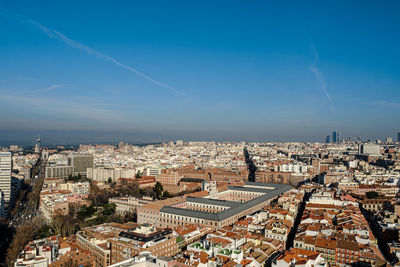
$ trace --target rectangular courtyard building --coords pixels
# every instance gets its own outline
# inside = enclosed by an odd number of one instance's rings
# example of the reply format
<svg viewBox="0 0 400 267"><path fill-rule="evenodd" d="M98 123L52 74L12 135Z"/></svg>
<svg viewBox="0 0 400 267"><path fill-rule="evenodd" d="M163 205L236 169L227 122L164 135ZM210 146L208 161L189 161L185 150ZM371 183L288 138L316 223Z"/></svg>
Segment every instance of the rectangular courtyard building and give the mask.
<svg viewBox="0 0 400 267"><path fill-rule="evenodd" d="M286 184L277 184L250 182L247 182L242 186L227 186L227 189L216 193L211 193L207 196L203 197L187 197L185 202L160 208L160 227L176 227L193 223L216 229L235 223L241 218L253 213L261 209L282 194L294 187Z"/></svg>

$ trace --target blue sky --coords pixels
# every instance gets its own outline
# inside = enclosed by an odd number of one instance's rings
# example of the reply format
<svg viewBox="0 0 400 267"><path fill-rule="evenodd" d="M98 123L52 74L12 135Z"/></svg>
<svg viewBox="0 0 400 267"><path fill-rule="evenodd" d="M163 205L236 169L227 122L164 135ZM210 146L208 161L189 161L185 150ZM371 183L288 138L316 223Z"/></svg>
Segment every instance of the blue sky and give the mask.
<svg viewBox="0 0 400 267"><path fill-rule="evenodd" d="M0 136L5 141L29 141L39 134L50 142L69 142L112 141L147 142L183 138L189 140L238 140L261 141L279 140L320 141L333 130L339 130L343 136L361 136L365 138L382 138L393 135L399 130L400 100L400 2L394 1L134 1L0 1L0 121L2 130Z"/></svg>

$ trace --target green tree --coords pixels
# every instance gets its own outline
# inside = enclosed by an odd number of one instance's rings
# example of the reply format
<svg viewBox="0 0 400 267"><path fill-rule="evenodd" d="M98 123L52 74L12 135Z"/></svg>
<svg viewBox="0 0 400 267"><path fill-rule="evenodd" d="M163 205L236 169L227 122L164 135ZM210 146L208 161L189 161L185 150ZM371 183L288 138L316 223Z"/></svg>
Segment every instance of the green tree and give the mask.
<svg viewBox="0 0 400 267"><path fill-rule="evenodd" d="M92 205L97 206L102 206L108 203L108 199L110 198L111 194L112 193L105 189L102 190L97 186L93 183L91 183L90 190L88 197L89 201L90 199L92 203Z"/></svg>
<svg viewBox="0 0 400 267"><path fill-rule="evenodd" d="M79 211L78 210L77 217L78 219L82 220L89 217L94 216L92 215L96 212L96 208L93 205L89 206L83 205Z"/></svg>
<svg viewBox="0 0 400 267"><path fill-rule="evenodd" d="M42 227L37 230L35 234L34 239L40 239L51 236L53 234L51 230L51 228L48 224L44 224Z"/></svg>
<svg viewBox="0 0 400 267"><path fill-rule="evenodd" d="M137 212L135 211L128 213L125 214L124 218L124 222L137 222Z"/></svg>
<svg viewBox="0 0 400 267"><path fill-rule="evenodd" d="M177 244L181 242L185 240L180 236L179 235L176 239L176 244Z"/></svg>
<svg viewBox="0 0 400 267"><path fill-rule="evenodd" d="M172 198L174 196L167 191L165 191L164 194L164 196L168 198Z"/></svg>
<svg viewBox="0 0 400 267"><path fill-rule="evenodd" d="M107 182L109 183L107 184L111 184L112 182L112 181L111 177L109 177Z"/></svg>
<svg viewBox="0 0 400 267"><path fill-rule="evenodd" d="M123 216L119 214L113 213L115 214L113 214L110 216L108 216L108 221L111 222L121 223L125 223L125 220Z"/></svg>
<svg viewBox="0 0 400 267"><path fill-rule="evenodd" d="M80 208L79 204L75 203L69 203L68 208L69 206L68 211L68 215L72 217L75 217Z"/></svg>
<svg viewBox="0 0 400 267"><path fill-rule="evenodd" d="M104 216L98 216L98 217L94 219L94 221L95 225L102 224L107 222L108 217Z"/></svg>
<svg viewBox="0 0 400 267"><path fill-rule="evenodd" d="M146 196L146 190L144 189L139 189L139 197L142 198L145 194Z"/></svg>
<svg viewBox="0 0 400 267"><path fill-rule="evenodd" d="M160 182L156 182L156 183L153 189L155 193L155 195L157 199L161 199L161 198L163 191L163 187L161 183Z"/></svg>
<svg viewBox="0 0 400 267"><path fill-rule="evenodd" d="M135 178L142 178L142 173L139 171L138 170L135 176Z"/></svg>
<svg viewBox="0 0 400 267"><path fill-rule="evenodd" d="M372 199L379 197L379 194L375 191L371 191L366 193L367 198Z"/></svg>
<svg viewBox="0 0 400 267"><path fill-rule="evenodd" d="M155 197L154 188L148 187L147 186L144 190L144 194L142 194L153 198L154 199Z"/></svg>
<svg viewBox="0 0 400 267"><path fill-rule="evenodd" d="M13 234L13 230L9 227L8 222L7 220L1 217L0 218L0 240L3 242L0 242L0 265L1 267L1 263L5 261L6 253L6 251Z"/></svg>
<svg viewBox="0 0 400 267"><path fill-rule="evenodd" d="M116 204L114 203L108 203L103 206L103 215L108 216L112 215L115 212L116 208Z"/></svg>

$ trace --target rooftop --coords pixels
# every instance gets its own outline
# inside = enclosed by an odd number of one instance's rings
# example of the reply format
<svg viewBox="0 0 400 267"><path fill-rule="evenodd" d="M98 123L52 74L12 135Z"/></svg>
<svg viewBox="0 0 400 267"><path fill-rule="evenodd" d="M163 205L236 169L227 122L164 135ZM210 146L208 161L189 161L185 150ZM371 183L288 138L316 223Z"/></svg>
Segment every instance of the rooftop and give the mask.
<svg viewBox="0 0 400 267"><path fill-rule="evenodd" d="M211 213L207 212L190 210L182 208L173 207L169 206L165 206L161 208L160 212L169 213L184 216L191 217L208 220L217 221L221 221L226 219L259 204L277 196L293 188L292 186L285 184L272 184L268 183L246 182L244 186L228 186L229 190L247 191L250 192L263 193L263 194L250 200L246 202L223 201L219 200L202 198L188 198L188 201L192 201L209 204L214 203L217 205L229 205L230 208L224 210L218 213Z"/></svg>

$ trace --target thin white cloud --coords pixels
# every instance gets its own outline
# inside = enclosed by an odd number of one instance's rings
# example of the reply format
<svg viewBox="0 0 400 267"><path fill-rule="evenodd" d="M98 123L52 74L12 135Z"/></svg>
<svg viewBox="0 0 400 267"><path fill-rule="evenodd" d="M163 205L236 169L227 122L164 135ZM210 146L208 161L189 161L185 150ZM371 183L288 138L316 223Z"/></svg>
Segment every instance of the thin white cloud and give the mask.
<svg viewBox="0 0 400 267"><path fill-rule="evenodd" d="M314 61L310 67L309 68L314 74L316 78L320 88L324 93L328 100L332 109L334 108L334 104L330 95L328 92L327 88L327 84L322 72L321 72L317 66L317 65L319 62L319 56L318 52L314 43L312 41L311 48L314 55Z"/></svg>
<svg viewBox="0 0 400 267"><path fill-rule="evenodd" d="M120 62L114 58L108 55L98 51L80 42L74 40L68 37L62 33L44 25L27 17L18 14L13 14L9 11L5 9L0 7L0 14L12 15L16 17L22 21L30 24L34 26L40 30L48 36L48 37L60 40L68 46L74 48L83 52L89 55L93 55L99 58L110 62L117 66L129 71L161 87L168 89L173 92L182 96L186 96L184 93L171 86L154 79L151 77L136 69L124 64Z"/></svg>
<svg viewBox="0 0 400 267"><path fill-rule="evenodd" d="M55 84L51 85L47 87L36 90L37 91L39 92L44 91L51 91L55 89L61 88L65 86L65 84Z"/></svg>
<svg viewBox="0 0 400 267"><path fill-rule="evenodd" d="M385 107L385 108L400 109L400 103L398 102L382 101L382 100L380 101L376 101L372 103L373 105Z"/></svg>

